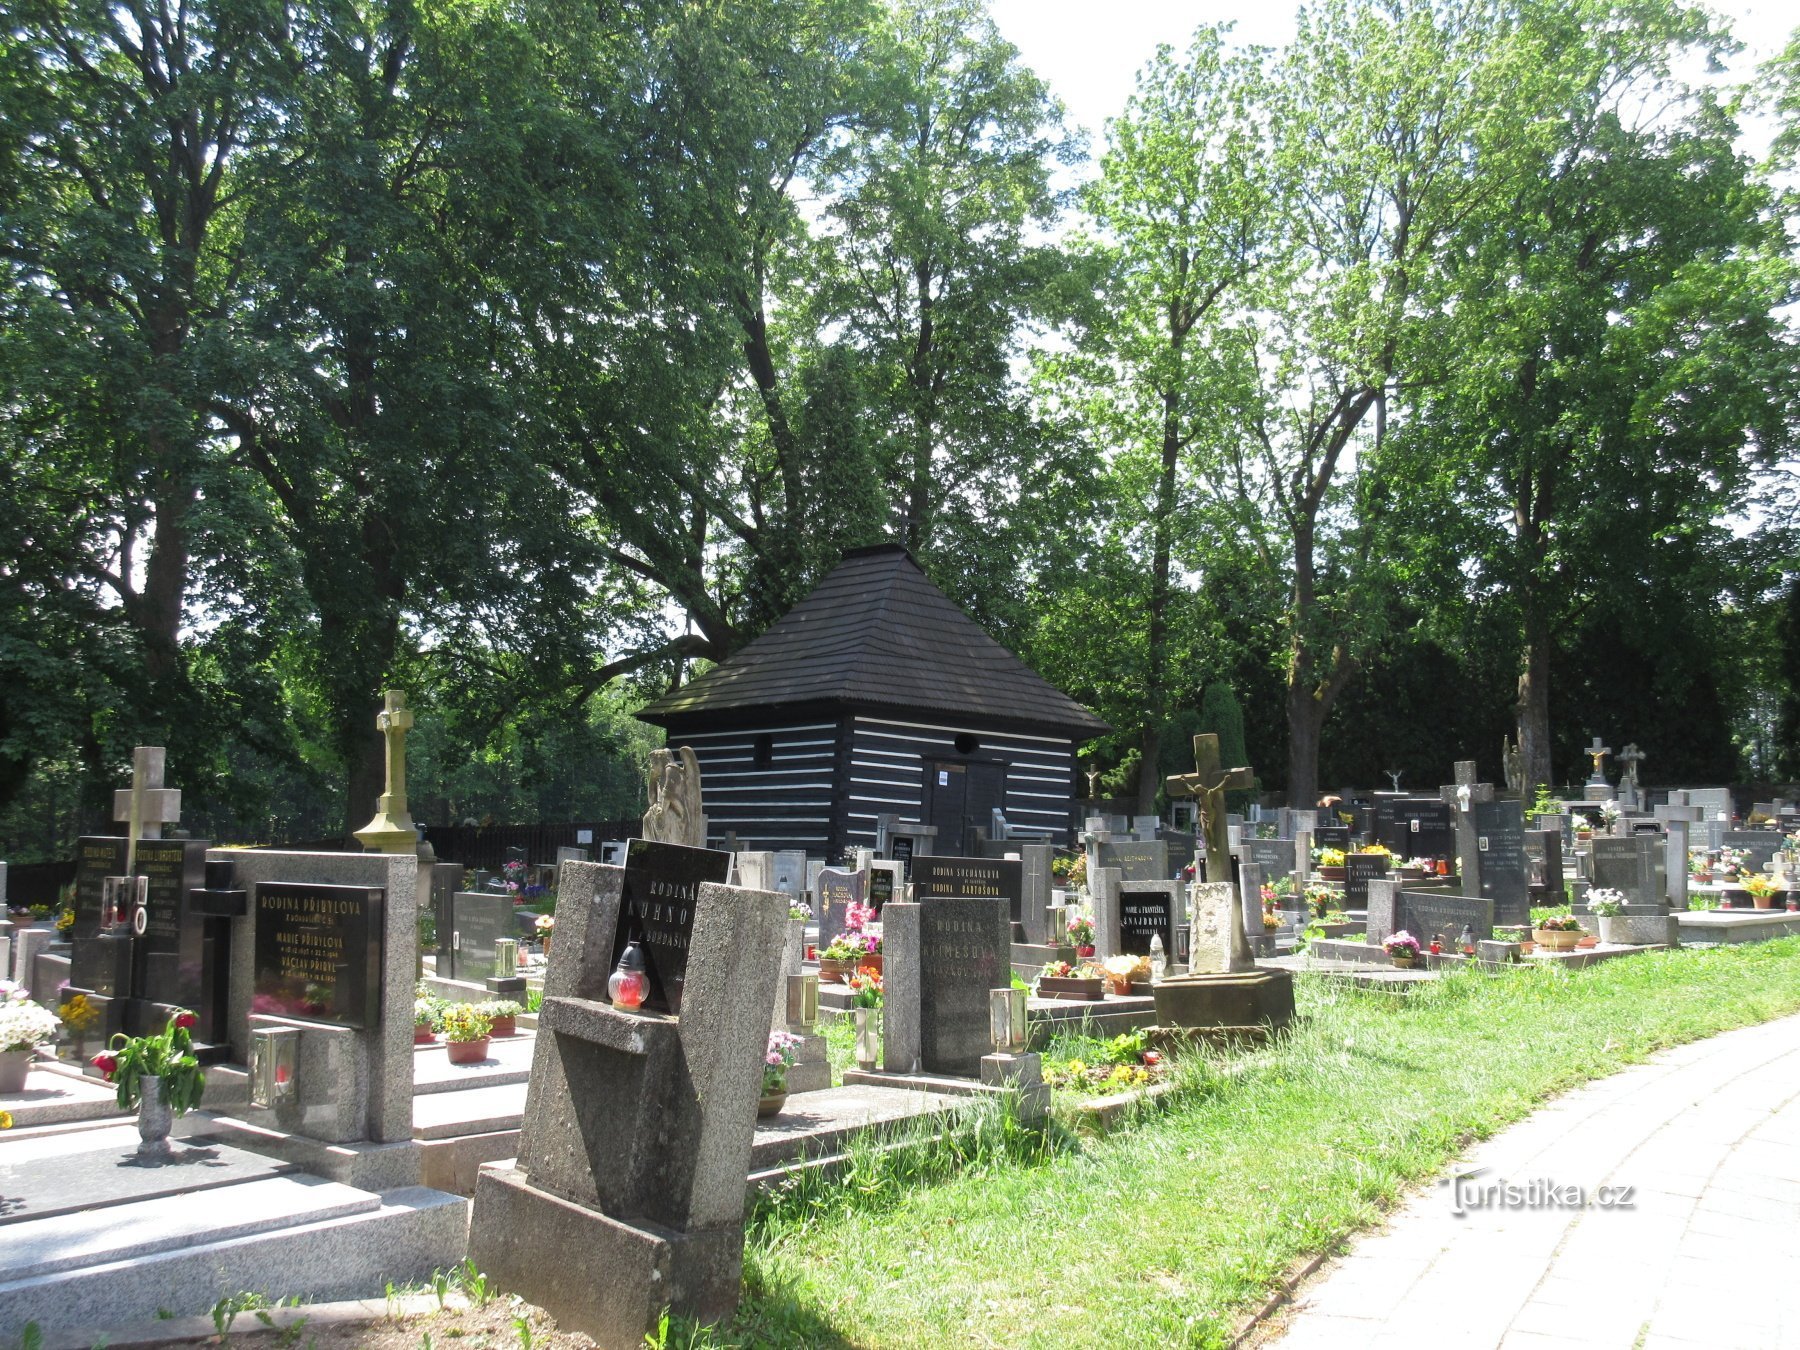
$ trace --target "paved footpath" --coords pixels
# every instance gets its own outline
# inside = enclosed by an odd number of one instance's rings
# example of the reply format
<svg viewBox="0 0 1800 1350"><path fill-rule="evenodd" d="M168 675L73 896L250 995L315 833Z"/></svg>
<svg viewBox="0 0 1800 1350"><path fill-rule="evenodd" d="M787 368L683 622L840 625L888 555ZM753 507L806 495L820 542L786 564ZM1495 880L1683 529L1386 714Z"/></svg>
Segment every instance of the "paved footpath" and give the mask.
<svg viewBox="0 0 1800 1350"><path fill-rule="evenodd" d="M1479 1347L1648 1350L1800 1350L1800 1016L1691 1043L1562 1097L1474 1150L1452 1171L1472 1175L1439 1181L1398 1209L1385 1230L1363 1239L1301 1292L1279 1350L1359 1350L1363 1347ZM1487 1189L1499 1183L1522 1188L1515 1204ZM1545 1204L1545 1186L1561 1188Z"/></svg>

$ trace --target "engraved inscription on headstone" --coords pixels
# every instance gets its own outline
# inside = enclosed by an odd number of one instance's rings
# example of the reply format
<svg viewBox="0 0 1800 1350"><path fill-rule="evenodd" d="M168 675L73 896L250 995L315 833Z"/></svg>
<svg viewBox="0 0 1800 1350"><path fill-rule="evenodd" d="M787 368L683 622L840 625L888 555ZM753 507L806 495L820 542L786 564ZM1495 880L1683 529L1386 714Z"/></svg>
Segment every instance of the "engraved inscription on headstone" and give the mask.
<svg viewBox="0 0 1800 1350"><path fill-rule="evenodd" d="M1494 922L1505 924L1529 923L1529 870L1525 848L1522 804L1514 799L1475 803L1472 808L1479 876L1479 893L1494 902ZM1468 878L1463 878L1463 887L1468 889Z"/></svg>
<svg viewBox="0 0 1800 1350"><path fill-rule="evenodd" d="M1477 941L1491 939L1494 920L1494 903L1489 899L1402 890L1397 905L1399 927L1409 932L1427 947L1434 938L1440 939L1447 951L1453 947L1465 926L1469 927Z"/></svg>
<svg viewBox="0 0 1800 1350"><path fill-rule="evenodd" d="M1339 824L1320 824L1313 832L1313 845L1314 849L1332 848L1346 851L1349 847L1350 833L1350 826Z"/></svg>
<svg viewBox="0 0 1800 1350"><path fill-rule="evenodd" d="M77 847L74 907L76 918L73 934L75 938L91 937L110 921L111 916L104 913L103 894L105 878L122 875L126 864L127 840L116 837L82 837Z"/></svg>
<svg viewBox="0 0 1800 1350"><path fill-rule="evenodd" d="M461 891L451 897L450 977L460 981L483 981L496 975L496 941L502 938L518 938L518 928L510 896Z"/></svg>
<svg viewBox="0 0 1800 1350"><path fill-rule="evenodd" d="M868 903L873 907L878 917L885 904L894 898L895 881L893 870L883 867L878 867L871 870L869 877Z"/></svg>
<svg viewBox="0 0 1800 1350"><path fill-rule="evenodd" d="M1098 866L1119 868L1124 882L1169 880L1171 875L1168 848L1166 842L1158 841L1106 841L1097 845L1099 859Z"/></svg>
<svg viewBox="0 0 1800 1350"><path fill-rule="evenodd" d="M725 883L733 857L729 852L633 838L628 844L614 948L609 968L618 961L628 942L639 941L647 964L649 992L643 1005L645 1010L679 1014L699 885L705 882Z"/></svg>
<svg viewBox="0 0 1800 1350"><path fill-rule="evenodd" d="M1378 854L1352 853L1346 856L1345 867L1344 906L1346 910L1366 908L1368 900L1368 883L1372 880L1384 878L1388 875L1389 861L1386 856Z"/></svg>
<svg viewBox="0 0 1800 1350"><path fill-rule="evenodd" d="M1120 949L1124 954L1147 955L1151 952L1151 936L1160 935L1163 949L1170 960L1177 959L1177 899L1170 889L1139 889L1126 885L1121 887L1118 900L1119 914Z"/></svg>
<svg viewBox="0 0 1800 1350"><path fill-rule="evenodd" d="M982 859L927 855L914 858L912 871L913 899L920 902L949 898L999 898L1007 901L1009 920L1016 922L1022 918L1023 879L1021 863L1017 860Z"/></svg>
<svg viewBox="0 0 1800 1350"><path fill-rule="evenodd" d="M206 841L194 840L140 839L134 860L137 874L146 877L145 928L134 945L134 993L155 1002L196 1010L200 1002L204 939L202 918L187 913L187 893L204 886Z"/></svg>
<svg viewBox="0 0 1800 1350"><path fill-rule="evenodd" d="M304 883L267 882L256 885L252 904L255 926L253 1012L325 1021L360 1028L372 1025L378 1016L382 989L385 889Z"/></svg>
<svg viewBox="0 0 1800 1350"><path fill-rule="evenodd" d="M978 1073L981 1058L992 1051L988 1005L989 990L1006 987L1010 980L1010 924L1004 903L996 899L945 898L919 905L920 1063L925 1072L973 1076Z"/></svg>

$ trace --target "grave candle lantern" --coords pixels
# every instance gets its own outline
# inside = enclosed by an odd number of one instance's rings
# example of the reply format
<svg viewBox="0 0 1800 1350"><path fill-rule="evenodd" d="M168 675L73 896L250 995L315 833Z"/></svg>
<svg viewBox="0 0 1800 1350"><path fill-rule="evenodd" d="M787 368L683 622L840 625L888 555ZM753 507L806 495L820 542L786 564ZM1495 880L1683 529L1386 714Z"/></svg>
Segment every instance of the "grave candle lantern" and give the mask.
<svg viewBox="0 0 1800 1350"><path fill-rule="evenodd" d="M989 995L991 1040L998 1054L1018 1054L1024 1051L1028 1037L1026 1010L1026 991L1022 989L1007 988L990 990Z"/></svg>
<svg viewBox="0 0 1800 1350"><path fill-rule="evenodd" d="M614 1007L626 1011L634 1011L641 1007L647 995L648 983L646 963L638 942L629 942L608 982L608 995Z"/></svg>
<svg viewBox="0 0 1800 1350"><path fill-rule="evenodd" d="M501 938L495 940L495 977L501 979L515 978L517 974L517 965L518 943L516 939Z"/></svg>

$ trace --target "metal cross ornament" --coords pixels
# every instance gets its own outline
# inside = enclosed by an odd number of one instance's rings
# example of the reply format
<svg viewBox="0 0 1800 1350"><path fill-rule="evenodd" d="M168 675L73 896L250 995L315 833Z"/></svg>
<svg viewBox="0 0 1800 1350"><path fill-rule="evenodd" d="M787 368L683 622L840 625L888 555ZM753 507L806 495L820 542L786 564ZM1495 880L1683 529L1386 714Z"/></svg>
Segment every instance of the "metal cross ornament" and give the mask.
<svg viewBox="0 0 1800 1350"><path fill-rule="evenodd" d="M1207 859L1208 880L1230 879L1229 846L1226 827L1225 795L1228 791L1254 788L1255 778L1249 767L1241 766L1226 770L1221 768L1218 735L1209 733L1193 736L1196 771L1188 775L1171 775L1165 781L1165 791L1172 797L1195 797L1199 806Z"/></svg>

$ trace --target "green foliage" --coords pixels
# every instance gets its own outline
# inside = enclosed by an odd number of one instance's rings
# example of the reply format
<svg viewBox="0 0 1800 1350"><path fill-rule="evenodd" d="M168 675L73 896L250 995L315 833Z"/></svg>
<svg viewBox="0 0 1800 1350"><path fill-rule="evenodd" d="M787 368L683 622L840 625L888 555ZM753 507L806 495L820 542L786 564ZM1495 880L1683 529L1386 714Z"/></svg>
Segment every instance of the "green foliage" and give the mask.
<svg viewBox="0 0 1800 1350"><path fill-rule="evenodd" d="M199 1106L205 1087L204 1073L192 1050L191 1026L198 1024L194 1014L179 1008L171 1014L162 1032L138 1037L114 1034L109 1053L111 1063L105 1071L117 1086L117 1103L121 1110L135 1110L141 1098L141 1078L157 1077L161 1099L177 1117Z"/></svg>

